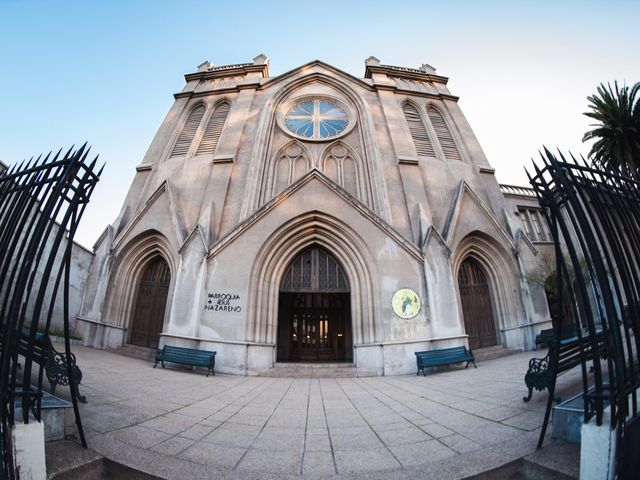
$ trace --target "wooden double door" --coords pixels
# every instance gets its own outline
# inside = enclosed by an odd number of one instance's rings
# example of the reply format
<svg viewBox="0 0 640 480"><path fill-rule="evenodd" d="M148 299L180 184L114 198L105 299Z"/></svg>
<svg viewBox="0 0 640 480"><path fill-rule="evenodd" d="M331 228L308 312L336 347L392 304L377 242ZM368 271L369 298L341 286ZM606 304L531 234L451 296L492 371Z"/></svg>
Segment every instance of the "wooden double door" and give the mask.
<svg viewBox="0 0 640 480"><path fill-rule="evenodd" d="M304 250L290 263L283 276L280 287L277 350L277 361L352 361L352 340L350 314L350 297L348 279L340 264L329 252L318 246L313 246Z"/></svg>
<svg viewBox="0 0 640 480"><path fill-rule="evenodd" d="M352 359L351 346L351 331L348 307L349 294L339 293L280 293L280 310L278 336L278 361L348 361Z"/></svg>
<svg viewBox="0 0 640 480"><path fill-rule="evenodd" d="M458 282L463 316L470 349L489 347L497 344L495 323L491 303L490 290L485 272L479 262L473 258L468 258L461 265L458 277Z"/></svg>
<svg viewBox="0 0 640 480"><path fill-rule="evenodd" d="M153 348L157 348L159 343L160 335L162 331L171 277L169 267L165 260L158 256L148 264L141 277L137 288L129 342L134 345Z"/></svg>

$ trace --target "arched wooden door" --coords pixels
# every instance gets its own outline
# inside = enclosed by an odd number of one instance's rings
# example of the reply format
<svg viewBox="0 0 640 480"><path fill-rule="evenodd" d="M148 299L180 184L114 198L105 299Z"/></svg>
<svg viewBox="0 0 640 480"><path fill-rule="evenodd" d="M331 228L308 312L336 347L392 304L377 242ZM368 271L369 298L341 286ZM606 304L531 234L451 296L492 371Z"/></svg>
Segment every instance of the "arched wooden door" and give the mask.
<svg viewBox="0 0 640 480"><path fill-rule="evenodd" d="M490 291L485 272L477 260L468 257L461 265L458 277L458 282L465 328L468 337L470 349L480 348L497 345L496 332L491 303Z"/></svg>
<svg viewBox="0 0 640 480"><path fill-rule="evenodd" d="M139 346L157 348L162 330L171 276L168 264L162 257L158 256L147 266L140 279L137 290L135 301L134 313L131 325L130 343Z"/></svg>
<svg viewBox="0 0 640 480"><path fill-rule="evenodd" d="M278 328L277 361L336 361L352 359L352 352L349 285L346 275L338 261L324 249L314 246L303 251L291 262L285 272L280 286Z"/></svg>

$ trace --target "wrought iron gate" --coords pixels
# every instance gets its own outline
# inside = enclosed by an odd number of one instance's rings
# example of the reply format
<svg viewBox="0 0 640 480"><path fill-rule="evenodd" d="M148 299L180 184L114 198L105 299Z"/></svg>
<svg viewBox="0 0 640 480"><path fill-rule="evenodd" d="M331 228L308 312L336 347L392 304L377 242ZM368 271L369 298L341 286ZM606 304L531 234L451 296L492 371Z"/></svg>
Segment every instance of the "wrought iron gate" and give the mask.
<svg viewBox="0 0 640 480"><path fill-rule="evenodd" d="M557 157L545 149L541 166L535 165L535 176L528 176L543 208L555 242L557 279L556 286L560 315L553 319L556 338L560 338L560 327L567 319L562 320L563 304L569 304L582 355L582 373L585 423L595 417L597 424L601 426L607 402L611 409L611 429L615 429L618 442L616 469L618 478L630 478L639 471L640 427L637 392L640 385L640 367L638 360L640 343L640 181L617 170L597 170L572 156L570 161L561 154ZM544 436L553 398L555 386L550 389L541 440ZM598 335L606 337L606 353L597 348ZM593 366L593 375L588 372L589 366Z"/></svg>
<svg viewBox="0 0 640 480"><path fill-rule="evenodd" d="M38 334L48 334L56 298L60 291L63 305L65 345L69 381L72 392L76 380L72 372L69 339L69 291L71 256L74 236L81 217L102 171L95 172L97 157L88 164L89 148L85 145L75 151L59 152L14 166L0 178L0 392L2 399L0 406L0 448L2 456L1 478L15 479L16 473L13 458L11 428L15 425L16 403L21 407L23 423L29 423L31 413L36 420L41 420L43 362L34 366ZM82 444L86 447L76 396L71 394L76 423ZM37 373L37 382L32 385L32 373ZM21 370L17 359L19 354L22 358Z"/></svg>

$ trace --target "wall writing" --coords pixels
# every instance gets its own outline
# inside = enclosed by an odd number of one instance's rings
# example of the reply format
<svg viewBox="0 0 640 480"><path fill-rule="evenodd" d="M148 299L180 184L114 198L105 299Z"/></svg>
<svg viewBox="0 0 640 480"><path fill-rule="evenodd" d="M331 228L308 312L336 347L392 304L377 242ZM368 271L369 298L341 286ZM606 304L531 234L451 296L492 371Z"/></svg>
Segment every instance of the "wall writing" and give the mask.
<svg viewBox="0 0 640 480"><path fill-rule="evenodd" d="M239 294L229 293L223 293L217 292L215 293L208 293L206 303L204 307L205 310L227 312L241 312L242 308L239 304L240 298Z"/></svg>

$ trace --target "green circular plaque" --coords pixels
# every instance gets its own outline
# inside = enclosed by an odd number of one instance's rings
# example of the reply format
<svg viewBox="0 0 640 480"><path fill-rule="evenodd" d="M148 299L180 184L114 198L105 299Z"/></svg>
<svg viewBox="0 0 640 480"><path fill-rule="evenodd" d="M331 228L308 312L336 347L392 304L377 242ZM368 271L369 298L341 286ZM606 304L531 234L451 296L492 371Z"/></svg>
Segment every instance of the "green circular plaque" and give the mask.
<svg viewBox="0 0 640 480"><path fill-rule="evenodd" d="M421 308L421 300L418 294L413 289L407 288L403 288L396 291L392 299L392 304L395 314L402 318L408 319L415 317L419 312Z"/></svg>

